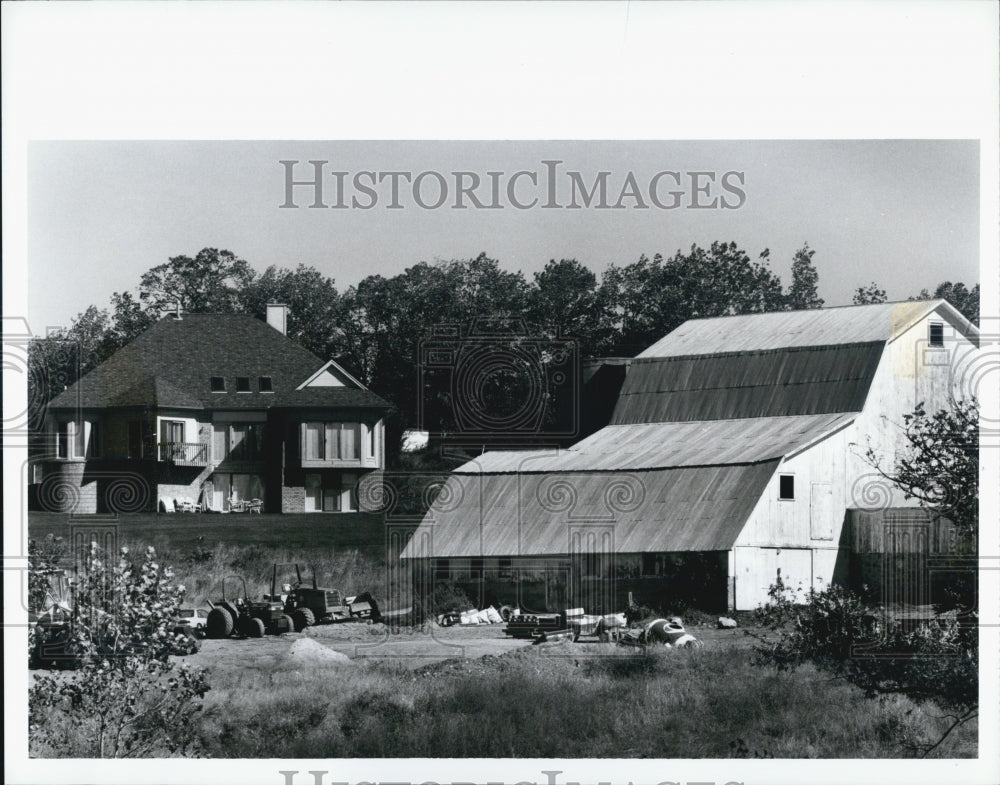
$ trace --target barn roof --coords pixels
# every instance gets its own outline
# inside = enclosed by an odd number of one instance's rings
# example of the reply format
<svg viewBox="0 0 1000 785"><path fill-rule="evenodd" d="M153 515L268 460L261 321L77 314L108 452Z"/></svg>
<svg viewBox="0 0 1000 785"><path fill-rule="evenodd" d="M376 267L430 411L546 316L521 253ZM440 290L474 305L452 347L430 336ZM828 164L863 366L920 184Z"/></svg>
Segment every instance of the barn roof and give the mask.
<svg viewBox="0 0 1000 785"><path fill-rule="evenodd" d="M610 526L616 553L729 550L782 459L815 444L847 425L862 411L885 346L930 313L936 312L975 342L979 331L944 300L936 300L690 320L632 360L610 424L567 450L488 452L452 472L402 556L407 558L553 555L570 553L573 532L588 525Z"/></svg>
<svg viewBox="0 0 1000 785"><path fill-rule="evenodd" d="M612 424L767 417L861 411L883 351L883 342L788 348L680 357L652 358L634 361L627 374L611 420Z"/></svg>
<svg viewBox="0 0 1000 785"><path fill-rule="evenodd" d="M580 534L610 532L612 550L617 553L719 551L731 549L745 522L779 463L775 460L757 464L657 470L648 472L567 472L532 474L452 474L401 555L405 558L443 557L540 556L579 552L571 543Z"/></svg>
<svg viewBox="0 0 1000 785"><path fill-rule="evenodd" d="M638 355L637 358L700 355L722 352L753 351L793 347L816 346L846 343L887 342L895 339L929 313L936 310L963 334L971 336L979 335L977 329L944 299L883 303L877 304L730 316L688 320Z"/></svg>
<svg viewBox="0 0 1000 785"><path fill-rule="evenodd" d="M225 314L184 314L182 318L165 317L57 396L49 403L49 408L97 408L141 406L194 409L262 409L272 407L350 407L389 408L385 401L362 386L298 387L324 366L324 361L265 322L247 315ZM214 375L225 378L226 392L211 392L211 379ZM250 393L236 391L236 377L251 377ZM270 376L273 392L259 392L257 384L260 376Z"/></svg>
<svg viewBox="0 0 1000 785"><path fill-rule="evenodd" d="M491 451L457 468L454 473L470 475L508 473L644 471L654 469L755 463L781 458L813 444L852 422L855 416L851 413L830 414L687 422L648 423L607 426L566 450Z"/></svg>

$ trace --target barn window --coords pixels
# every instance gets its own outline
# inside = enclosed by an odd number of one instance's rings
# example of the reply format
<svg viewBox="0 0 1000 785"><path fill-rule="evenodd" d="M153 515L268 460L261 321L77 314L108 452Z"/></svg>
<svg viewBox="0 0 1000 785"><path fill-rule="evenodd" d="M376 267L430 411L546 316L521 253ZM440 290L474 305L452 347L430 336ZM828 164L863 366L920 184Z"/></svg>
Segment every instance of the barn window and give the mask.
<svg viewBox="0 0 1000 785"><path fill-rule="evenodd" d="M258 380L258 388L261 393L269 393L273 392L272 378L269 376L260 376Z"/></svg>
<svg viewBox="0 0 1000 785"><path fill-rule="evenodd" d="M795 498L794 485L794 475L781 475L779 479L779 499L784 500L792 500Z"/></svg>
<svg viewBox="0 0 1000 785"><path fill-rule="evenodd" d="M929 345L932 347L944 347L944 330L943 323L937 323L933 322L929 324Z"/></svg>
<svg viewBox="0 0 1000 785"><path fill-rule="evenodd" d="M236 389L238 393L250 393L250 377L241 377L236 377Z"/></svg>
<svg viewBox="0 0 1000 785"><path fill-rule="evenodd" d="M226 390L225 381L224 377L218 376L212 376L210 380L211 384L211 393L220 392L224 393Z"/></svg>

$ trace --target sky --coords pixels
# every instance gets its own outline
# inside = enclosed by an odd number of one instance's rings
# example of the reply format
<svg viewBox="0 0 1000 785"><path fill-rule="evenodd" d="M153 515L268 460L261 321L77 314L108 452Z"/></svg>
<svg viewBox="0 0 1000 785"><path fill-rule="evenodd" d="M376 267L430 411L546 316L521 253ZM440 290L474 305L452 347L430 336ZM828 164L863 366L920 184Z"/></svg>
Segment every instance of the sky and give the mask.
<svg viewBox="0 0 1000 785"><path fill-rule="evenodd" d="M37 334L49 326L65 325L89 306L108 307L112 292L135 289L143 272L180 254L193 256L205 246L230 250L259 270L308 264L334 279L341 290L374 273L389 277L418 262L474 257L482 251L529 278L551 258L575 258L599 274L608 266L717 241L734 241L752 257L770 248L770 265L787 286L793 254L806 242L814 249L820 293L828 305L849 304L855 288L875 281L893 299L905 299L948 279L972 285L979 280L979 145L973 141L615 141L334 141L259 142L255 141L35 141L28 146L28 320ZM601 171L607 171L608 203L614 205L632 172L641 198L626 197L617 209L545 209L547 161L555 161L556 205L572 202L570 171L589 189ZM313 176L309 160L324 160L324 204L336 202L334 171L344 171L346 209L311 209L313 188L297 186L292 192L299 209L284 208L286 168L281 160L298 161L291 171L296 180ZM390 178L376 186L378 201L370 210L350 206L353 196L363 205L371 200L351 183L359 171L409 172L411 184L400 178L399 209L391 209ZM482 182L474 192L484 206L491 204L490 172L499 172L501 209L481 209L463 198L466 209L454 209L454 171L474 171ZM676 209L659 209L648 198L650 182L659 171L679 172L683 195ZM538 196L539 205L517 210L507 197L507 183L521 169L535 173L537 188L523 175L516 183L514 199L523 204ZM443 174L449 198L439 209L424 209L438 200L439 181L434 173L423 177L417 201L411 183L423 171ZM659 203L670 205L675 179L670 174L655 181ZM696 177L703 194L692 195L692 172L713 172ZM692 200L705 205L719 198L715 208L692 209ZM740 190L722 188L725 172L735 172L727 182Z"/></svg>

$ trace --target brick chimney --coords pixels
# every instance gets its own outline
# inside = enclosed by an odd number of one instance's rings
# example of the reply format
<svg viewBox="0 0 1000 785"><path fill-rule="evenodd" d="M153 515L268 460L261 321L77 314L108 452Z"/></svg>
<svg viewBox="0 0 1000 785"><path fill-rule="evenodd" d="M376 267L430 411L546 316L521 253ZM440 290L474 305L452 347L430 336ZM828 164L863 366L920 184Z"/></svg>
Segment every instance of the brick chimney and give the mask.
<svg viewBox="0 0 1000 785"><path fill-rule="evenodd" d="M288 306L284 304L274 303L268 303L266 307L266 320L269 325L283 334L287 334L287 316Z"/></svg>

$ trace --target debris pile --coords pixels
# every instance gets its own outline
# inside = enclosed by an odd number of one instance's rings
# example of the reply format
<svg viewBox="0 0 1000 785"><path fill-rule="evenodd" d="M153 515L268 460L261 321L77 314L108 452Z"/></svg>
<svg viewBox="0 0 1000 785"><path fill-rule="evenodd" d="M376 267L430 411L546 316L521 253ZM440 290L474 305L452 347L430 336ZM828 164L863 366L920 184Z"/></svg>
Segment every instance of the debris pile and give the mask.
<svg viewBox="0 0 1000 785"><path fill-rule="evenodd" d="M288 664L295 667L345 665L352 665L352 661L347 655L324 646L310 638L302 638L295 641L284 656Z"/></svg>
<svg viewBox="0 0 1000 785"><path fill-rule="evenodd" d="M491 605L481 610L471 609L464 611L451 611L437 616L436 620L439 625L443 627L458 625L464 626L502 623L506 620L499 610Z"/></svg>

